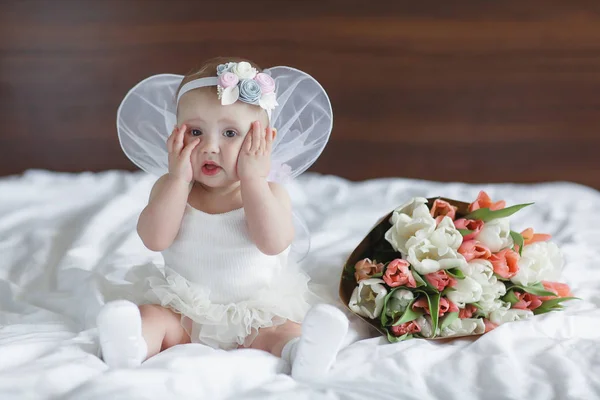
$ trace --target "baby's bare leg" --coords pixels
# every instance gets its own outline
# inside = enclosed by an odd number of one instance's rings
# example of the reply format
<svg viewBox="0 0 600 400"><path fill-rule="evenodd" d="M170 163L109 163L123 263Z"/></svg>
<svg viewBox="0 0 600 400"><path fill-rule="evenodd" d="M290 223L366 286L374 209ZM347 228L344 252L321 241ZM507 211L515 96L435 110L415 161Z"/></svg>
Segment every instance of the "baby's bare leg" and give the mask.
<svg viewBox="0 0 600 400"><path fill-rule="evenodd" d="M190 343L190 337L181 325L181 316L173 311L158 305L146 304L139 307L142 320L142 333L148 349L147 359L170 347L180 344Z"/></svg>
<svg viewBox="0 0 600 400"><path fill-rule="evenodd" d="M260 329L257 336L250 347L256 349L266 351L278 357L281 357L282 350L289 341L295 338L300 337L301 333L301 326L298 324L291 321L288 321L283 324L274 327L264 328Z"/></svg>

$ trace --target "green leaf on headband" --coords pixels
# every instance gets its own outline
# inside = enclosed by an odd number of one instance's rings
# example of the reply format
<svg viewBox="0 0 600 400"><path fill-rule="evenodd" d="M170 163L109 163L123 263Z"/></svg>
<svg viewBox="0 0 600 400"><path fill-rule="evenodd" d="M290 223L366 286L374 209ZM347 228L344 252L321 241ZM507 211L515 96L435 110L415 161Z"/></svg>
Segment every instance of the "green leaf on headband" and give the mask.
<svg viewBox="0 0 600 400"><path fill-rule="evenodd" d="M547 312L554 311L558 311L563 309L563 306L559 304L564 301L573 300L581 300L576 297L564 297L562 298L558 298L552 299L542 302L542 305L534 310L533 311L534 315L542 314Z"/></svg>
<svg viewBox="0 0 600 400"><path fill-rule="evenodd" d="M458 268L453 268L446 270L446 273L451 276L458 279L464 279L465 277L465 276L462 271Z"/></svg>
<svg viewBox="0 0 600 400"><path fill-rule="evenodd" d="M474 232L474 230L462 229L457 229L458 231L463 237L468 235Z"/></svg>
<svg viewBox="0 0 600 400"><path fill-rule="evenodd" d="M556 293L547 290L543 287L542 283L539 282L532 285L526 286L515 284L507 288L508 290L516 288L531 294L538 296L556 296Z"/></svg>
<svg viewBox="0 0 600 400"><path fill-rule="evenodd" d="M509 290L506 294L502 299L503 301L508 302L513 306L515 304L519 302L519 300L516 295L515 296L514 290Z"/></svg>
<svg viewBox="0 0 600 400"><path fill-rule="evenodd" d="M421 275L416 272L412 267L411 265L410 270L416 282L416 287L429 286L428 284Z"/></svg>
<svg viewBox="0 0 600 400"><path fill-rule="evenodd" d="M519 255L521 255L524 245L524 240L523 236L519 233L511 230L510 233L514 243L513 249L514 251L514 246L518 246L519 248Z"/></svg>
<svg viewBox="0 0 600 400"><path fill-rule="evenodd" d="M423 311L420 310L416 311L412 309L412 304L414 303L414 299L409 305L402 316L402 317L392 324L392 326L396 326L400 325L404 323L413 321L423 315Z"/></svg>
<svg viewBox="0 0 600 400"><path fill-rule="evenodd" d="M458 312L452 312L445 315L442 320L441 323L440 329L442 329L442 330L446 328L453 322L460 317Z"/></svg>
<svg viewBox="0 0 600 400"><path fill-rule="evenodd" d="M480 220L486 222L496 219L500 218L504 218L510 216L514 214L518 211L535 203L525 203L493 211L488 208L481 208L472 212L463 218L474 220Z"/></svg>
<svg viewBox="0 0 600 400"><path fill-rule="evenodd" d="M391 343L394 343L402 341L413 338L413 335L408 333L403 335L399 337L396 337L391 334L389 330L386 330L387 334L388 341Z"/></svg>

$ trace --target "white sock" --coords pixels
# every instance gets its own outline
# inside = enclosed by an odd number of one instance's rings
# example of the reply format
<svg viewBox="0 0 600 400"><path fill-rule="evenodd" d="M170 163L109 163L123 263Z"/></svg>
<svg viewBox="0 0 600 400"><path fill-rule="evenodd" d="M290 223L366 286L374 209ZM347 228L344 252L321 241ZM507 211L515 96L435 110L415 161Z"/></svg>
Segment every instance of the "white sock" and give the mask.
<svg viewBox="0 0 600 400"><path fill-rule="evenodd" d="M335 307L327 304L319 304L309 310L302 324L302 334L300 338L293 339L285 345L282 351L282 357L290 362L292 369L291 374L294 379L301 381L310 381L323 377L331 368L341 347L348 329L348 320L345 314Z"/></svg>
<svg viewBox="0 0 600 400"><path fill-rule="evenodd" d="M99 313L96 319L102 355L103 360L112 368L129 368L139 366L145 359L147 355L147 345L142 335L142 323L139 308L134 303L124 300L119 300L105 304Z"/></svg>

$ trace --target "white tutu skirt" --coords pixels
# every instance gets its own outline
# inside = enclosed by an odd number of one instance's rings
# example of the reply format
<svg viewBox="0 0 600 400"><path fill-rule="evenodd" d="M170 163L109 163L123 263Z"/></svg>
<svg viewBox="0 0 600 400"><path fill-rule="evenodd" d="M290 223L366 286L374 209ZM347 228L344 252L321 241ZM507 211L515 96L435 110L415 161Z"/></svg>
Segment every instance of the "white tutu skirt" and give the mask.
<svg viewBox="0 0 600 400"><path fill-rule="evenodd" d="M148 289L145 297L152 302L173 310L182 316L181 323L193 342L206 344L214 348L231 349L250 346L258 333L258 329L280 325L288 320L301 323L310 306L309 302L308 275L297 268L289 266L282 268L269 287L258 290L249 298L235 303L223 304L214 303L209 300L210 290L204 286L189 281L171 269L165 267L166 274L160 277L152 276L147 278Z"/></svg>

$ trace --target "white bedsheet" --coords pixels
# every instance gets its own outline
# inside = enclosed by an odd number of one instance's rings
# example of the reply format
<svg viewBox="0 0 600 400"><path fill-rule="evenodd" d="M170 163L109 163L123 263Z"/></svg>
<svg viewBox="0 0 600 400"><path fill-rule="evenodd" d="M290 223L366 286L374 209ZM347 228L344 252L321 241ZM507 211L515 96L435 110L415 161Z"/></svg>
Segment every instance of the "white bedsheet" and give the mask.
<svg viewBox="0 0 600 400"><path fill-rule="evenodd" d="M600 398L600 192L579 185L566 183L527 185L472 185L396 179L377 180L354 183L335 177L307 174L289 189L296 205L312 231L312 252L303 264L328 301L344 308L337 298L340 269L349 254L379 218L412 196L442 196L469 200L481 189L510 204L535 201L535 206L524 209L512 218L514 230L533 226L537 231L550 233L563 250L566 264L563 279L583 301L569 302L567 311L539 316L530 321L507 324L478 339L460 339L445 343L417 339L391 345L351 315L352 329L331 373L318 383L302 386L283 373L286 366L276 357L255 350L217 351L195 344L176 347L162 353L135 370L110 371L98 357L93 320L110 287L118 284L125 288L136 266L162 262L160 255L145 249L135 231L138 214L144 208L153 179L143 174L115 171L102 173L62 174L33 170L20 177L0 178L0 399L98 399L187 398L286 399L589 399Z"/></svg>

